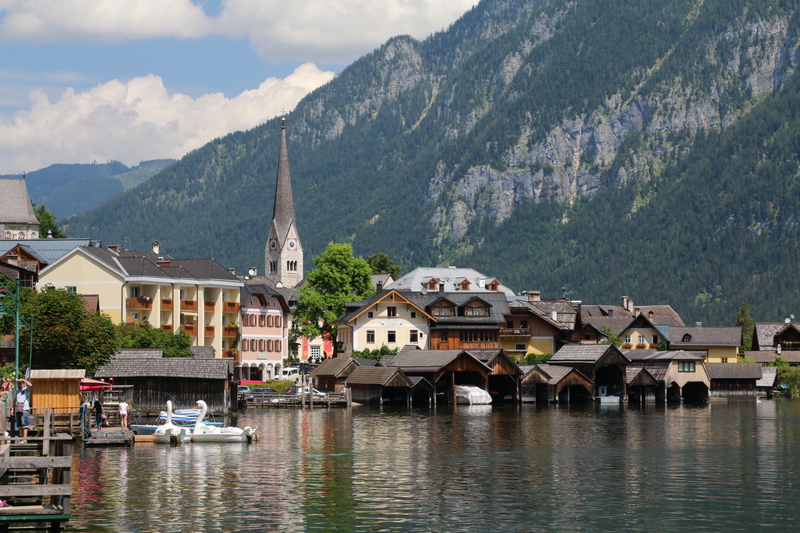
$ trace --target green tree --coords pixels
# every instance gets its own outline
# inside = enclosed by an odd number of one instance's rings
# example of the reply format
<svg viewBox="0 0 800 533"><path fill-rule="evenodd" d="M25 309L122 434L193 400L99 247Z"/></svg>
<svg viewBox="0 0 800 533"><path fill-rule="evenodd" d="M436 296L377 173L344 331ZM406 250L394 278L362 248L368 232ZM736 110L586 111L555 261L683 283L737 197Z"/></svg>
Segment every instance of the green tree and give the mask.
<svg viewBox="0 0 800 533"><path fill-rule="evenodd" d="M48 231L52 231L53 238L66 238L66 234L56 225L56 216L49 212L43 203L37 207L35 203L33 205L35 214L40 224L39 235L43 238L47 236Z"/></svg>
<svg viewBox="0 0 800 533"><path fill-rule="evenodd" d="M352 356L354 358L361 358L375 360L380 361L384 356L397 353L399 349L398 347L394 348L390 348L386 345L382 345L381 347L373 350L367 349L359 351L353 351Z"/></svg>
<svg viewBox="0 0 800 533"><path fill-rule="evenodd" d="M333 321L344 313L346 302L361 301L373 292L370 267L364 259L353 255L352 245L347 243L339 244L331 242L323 254L314 259L315 268L306 276L306 284L299 290L299 301L295 315L302 334L309 338L315 338L321 335L326 336L335 341L337 330Z"/></svg>
<svg viewBox="0 0 800 533"><path fill-rule="evenodd" d="M600 342L604 344L609 344L613 345L618 348L622 345L623 342L621 338L617 335L607 326L603 326L603 333L606 337Z"/></svg>
<svg viewBox="0 0 800 533"><path fill-rule="evenodd" d="M31 293L23 298L21 316L34 318L33 347L33 363L35 368L83 368L92 373L98 366L108 361L120 348L116 328L107 315L89 313L81 296L63 289L46 286L37 294ZM20 340L21 352L26 353L29 349L27 332L23 329Z"/></svg>
<svg viewBox="0 0 800 533"><path fill-rule="evenodd" d="M120 339L120 348L147 349L163 349L164 357L191 357L191 339L181 328L175 333L165 331L159 328L145 327L139 327L127 324L120 324L117 328Z"/></svg>
<svg viewBox="0 0 800 533"><path fill-rule="evenodd" d="M373 274L390 274L395 281L400 277L401 271L400 266L395 264L388 254L381 252L379 253L373 254L367 257L367 262L371 269Z"/></svg>
<svg viewBox="0 0 800 533"><path fill-rule="evenodd" d="M742 348L744 351L748 351L752 349L752 341L754 325L753 319L751 317L748 299L744 299L740 307L733 326L742 326Z"/></svg>
<svg viewBox="0 0 800 533"><path fill-rule="evenodd" d="M552 358L553 354L549 353L544 354L528 353L518 363L526 365L539 364L544 364L548 362L550 358Z"/></svg>

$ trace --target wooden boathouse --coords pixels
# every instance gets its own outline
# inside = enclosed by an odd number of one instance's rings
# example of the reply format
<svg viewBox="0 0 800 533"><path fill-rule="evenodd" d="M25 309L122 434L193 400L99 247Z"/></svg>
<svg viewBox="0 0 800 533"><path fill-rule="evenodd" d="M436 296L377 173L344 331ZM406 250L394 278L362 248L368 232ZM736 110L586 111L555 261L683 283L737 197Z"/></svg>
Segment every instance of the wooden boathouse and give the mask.
<svg viewBox="0 0 800 533"><path fill-rule="evenodd" d="M106 364L98 368L95 374L96 378L113 379L115 385L130 385L129 401L137 414L150 413L158 413L163 410L167 400L171 400L176 408L192 408L200 398L211 408L220 414L228 414L236 410L236 388L233 381L233 367L232 360L219 358L164 358L161 350L123 350Z"/></svg>
<svg viewBox="0 0 800 533"><path fill-rule="evenodd" d="M592 401L593 383L579 371L571 367L554 365L541 364L521 366L524 373L521 384L521 400L525 403L570 403L576 401Z"/></svg>

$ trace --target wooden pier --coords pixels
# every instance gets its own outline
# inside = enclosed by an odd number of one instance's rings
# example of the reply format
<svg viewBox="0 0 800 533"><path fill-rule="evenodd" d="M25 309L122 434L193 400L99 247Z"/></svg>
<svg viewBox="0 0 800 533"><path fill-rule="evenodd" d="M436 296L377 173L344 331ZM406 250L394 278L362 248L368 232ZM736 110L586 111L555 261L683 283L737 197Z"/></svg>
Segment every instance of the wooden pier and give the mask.
<svg viewBox="0 0 800 533"><path fill-rule="evenodd" d="M100 432L95 429L84 431L83 443L87 446L130 446L134 440L134 434L130 429L124 430L120 427L104 427Z"/></svg>
<svg viewBox="0 0 800 533"><path fill-rule="evenodd" d="M70 518L72 450L73 437L67 433L51 433L52 419L49 412L45 412L42 436L27 437L24 441L19 437L3 437L0 441L0 500L4 500L8 506L0 507L0 532L42 530L57 532L61 530L61 524Z"/></svg>
<svg viewBox="0 0 800 533"><path fill-rule="evenodd" d="M306 394L304 398L299 395L294 395L278 394L256 398L248 401L241 399L239 401L240 408L270 408L293 407L325 407L346 406L348 402L345 393L329 393L322 397L318 396L311 398Z"/></svg>

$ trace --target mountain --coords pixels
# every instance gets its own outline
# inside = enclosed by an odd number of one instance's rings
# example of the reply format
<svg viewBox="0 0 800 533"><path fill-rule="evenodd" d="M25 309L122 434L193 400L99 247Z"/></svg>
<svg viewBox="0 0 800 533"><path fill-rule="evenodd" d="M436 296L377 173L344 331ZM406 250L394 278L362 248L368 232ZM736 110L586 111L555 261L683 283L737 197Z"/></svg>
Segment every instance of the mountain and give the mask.
<svg viewBox="0 0 800 533"><path fill-rule="evenodd" d="M797 148L800 41L798 0L484 0L447 29L422 41L399 35L349 66L337 78L307 96L286 119L299 232L310 258L320 253L330 241L350 241L359 255L386 252L407 271L414 266L452 264L475 267L517 290L540 289L549 297L560 296L562 286L572 298L594 303L617 303L622 293L643 304L670 303L687 320L730 325L741 302L746 297L756 320L778 320L795 310L800 283L791 270L800 258ZM253 266L263 269L263 250L272 211L280 122L276 119L250 131L231 134L194 151L147 182L68 222L69 235L88 236L144 249L155 239L173 256L209 256L240 270Z"/></svg>
<svg viewBox="0 0 800 533"><path fill-rule="evenodd" d="M111 161L104 164L97 163L89 164L55 164L43 169L31 172L26 175L26 181L32 201L38 205L43 204L58 218L66 218L91 209L119 194L147 180L174 162L174 160L165 159L161 160L142 161L139 165L130 168L117 161ZM7 175L0 178L20 178L22 175Z"/></svg>

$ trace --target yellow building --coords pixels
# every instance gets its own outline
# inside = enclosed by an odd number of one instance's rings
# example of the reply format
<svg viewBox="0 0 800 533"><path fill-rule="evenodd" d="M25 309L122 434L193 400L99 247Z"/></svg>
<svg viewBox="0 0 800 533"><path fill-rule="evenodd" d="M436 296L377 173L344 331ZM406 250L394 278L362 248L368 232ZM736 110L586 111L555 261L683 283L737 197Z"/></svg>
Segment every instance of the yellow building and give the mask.
<svg viewBox="0 0 800 533"><path fill-rule="evenodd" d="M39 281L41 285L47 284L84 295L98 295L100 311L110 316L114 322L156 327L172 332L181 327L191 338L194 346L214 347L215 357L223 357L225 351L233 347L239 334L240 292L243 282L213 259L185 259L177 260L159 252L157 240L151 252L121 251L115 247L78 246L40 271Z"/></svg>
<svg viewBox="0 0 800 533"><path fill-rule="evenodd" d="M699 325L695 327L678 327L670 329L670 349L689 351L702 351L706 353L705 363L737 363L739 350L742 343L742 333L741 326L725 327L704 327Z"/></svg>
<svg viewBox="0 0 800 533"><path fill-rule="evenodd" d="M379 349L382 345L391 348L401 348L407 345L412 345L424 348L427 342L429 321L436 322L434 318L395 290L376 293L368 298L349 307L341 318L337 320L338 330L337 340L340 344L339 352L343 352L340 356L348 357L355 351Z"/></svg>

